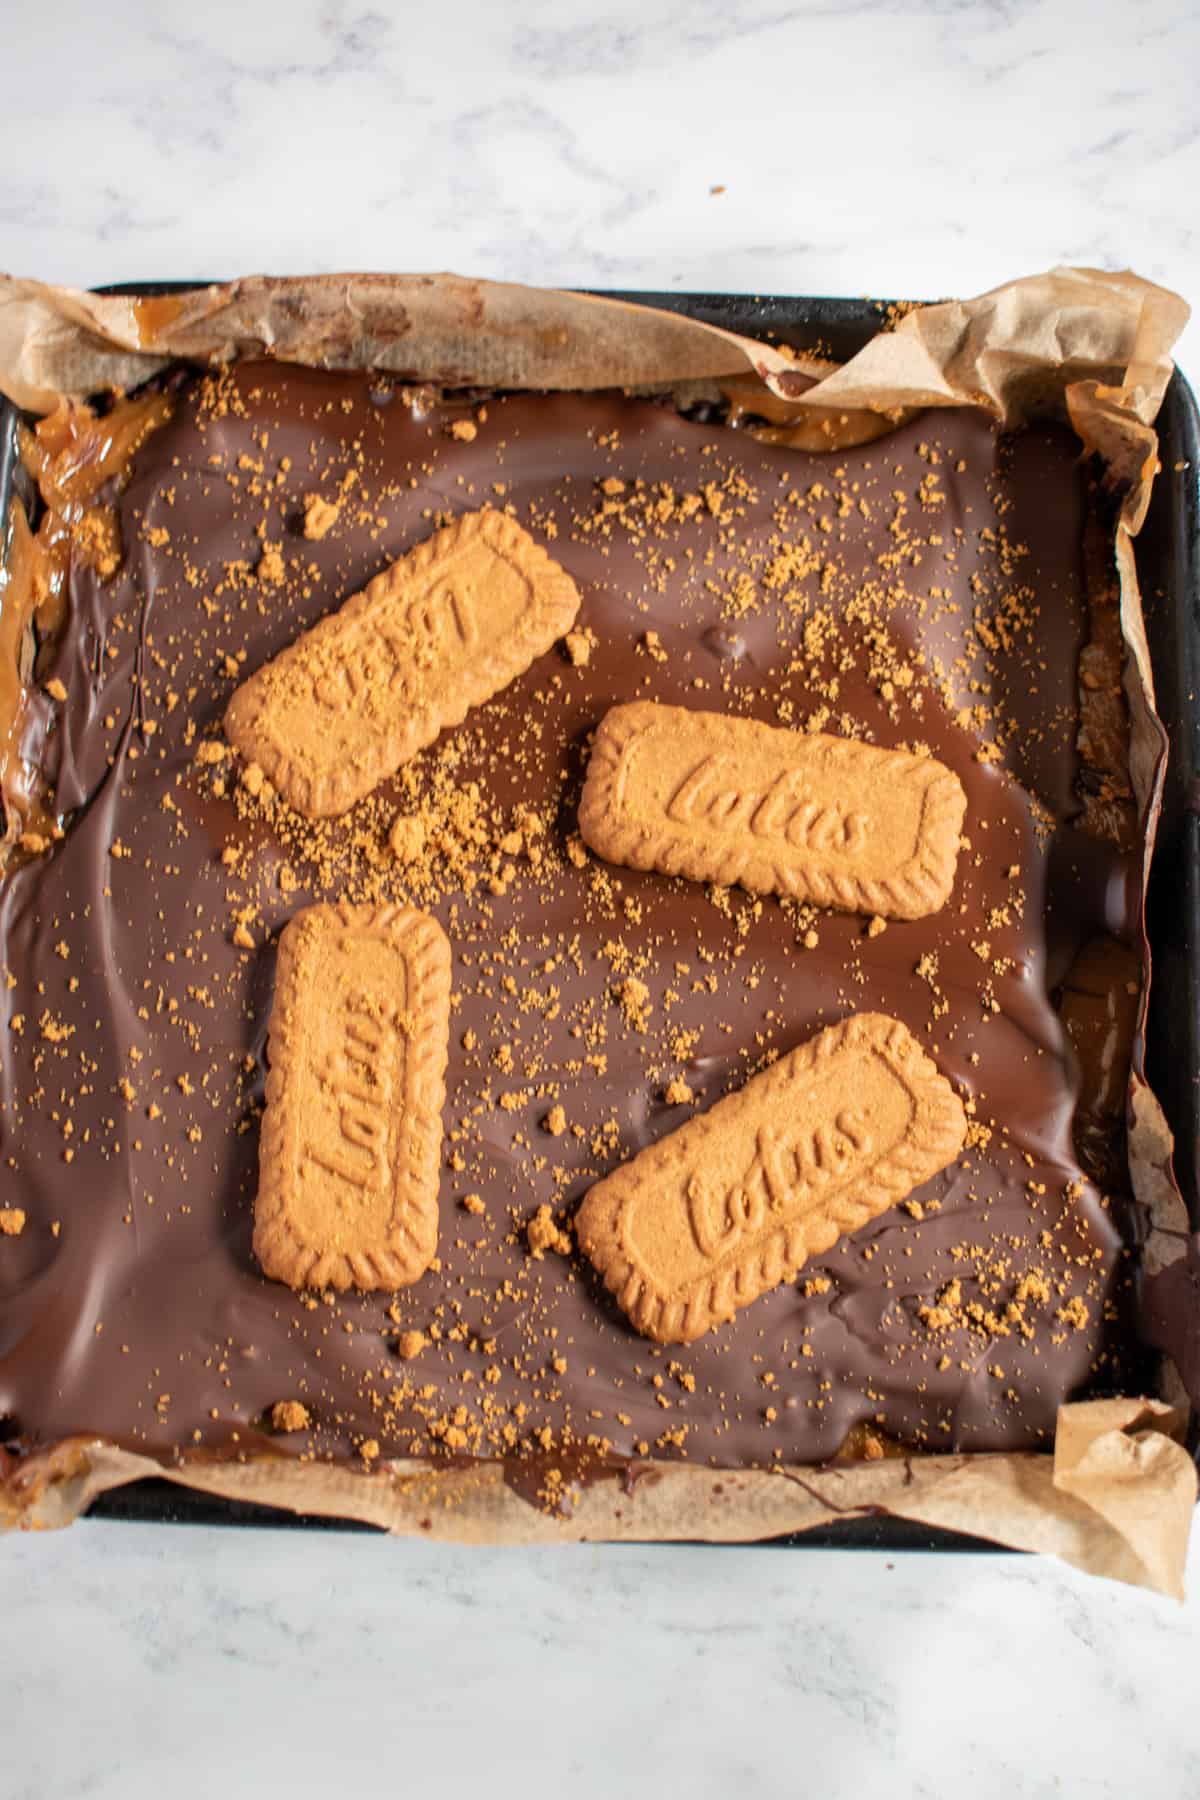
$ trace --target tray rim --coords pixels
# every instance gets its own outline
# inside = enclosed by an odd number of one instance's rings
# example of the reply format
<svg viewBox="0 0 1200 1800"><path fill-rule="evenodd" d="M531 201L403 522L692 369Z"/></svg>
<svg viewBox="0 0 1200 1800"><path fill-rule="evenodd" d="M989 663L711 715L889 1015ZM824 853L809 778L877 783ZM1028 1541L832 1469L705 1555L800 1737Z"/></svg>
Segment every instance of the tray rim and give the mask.
<svg viewBox="0 0 1200 1800"><path fill-rule="evenodd" d="M1185 762L1174 781L1183 798L1181 818L1170 825L1166 798L1153 861L1154 870L1166 860L1184 891L1184 1019L1191 1019L1188 1037L1190 1084L1184 1091L1194 1153L1187 1179L1178 1169L1178 1131L1176 1169L1193 1228L1200 1231L1200 700L1200 412L1194 391L1176 366L1156 422L1162 447L1166 440L1163 419L1177 429L1194 474L1189 499L1175 525L1186 570L1170 597L1184 613L1174 655L1168 662L1176 730L1164 718L1171 740L1169 763ZM684 314L751 336L815 333L808 347L826 349L821 328L857 343L844 343L834 354L846 356L882 328L892 301L862 297L766 294L747 291L635 290L586 287L571 291ZM184 1524L381 1533L371 1524L230 1501L151 1477L105 1493L90 1506L87 1517L137 1523ZM989 1541L884 1515L844 1521L802 1533L736 1546L703 1542L706 1549L736 1548L856 1549L904 1553L927 1551L1004 1555L1017 1553ZM17 409L0 395L0 565L7 551L9 498L15 486ZM209 279L162 279L105 283L89 290L98 295L137 297L183 293L216 285ZM1160 716L1160 662L1148 624ZM1190 706L1190 727L1185 744L1176 744L1176 733ZM1193 1414L1189 1445L1200 1443L1200 1415ZM1148 915L1151 972L1157 955ZM1151 979L1150 1011L1154 1018L1156 983ZM1159 884L1176 893L1175 882Z"/></svg>

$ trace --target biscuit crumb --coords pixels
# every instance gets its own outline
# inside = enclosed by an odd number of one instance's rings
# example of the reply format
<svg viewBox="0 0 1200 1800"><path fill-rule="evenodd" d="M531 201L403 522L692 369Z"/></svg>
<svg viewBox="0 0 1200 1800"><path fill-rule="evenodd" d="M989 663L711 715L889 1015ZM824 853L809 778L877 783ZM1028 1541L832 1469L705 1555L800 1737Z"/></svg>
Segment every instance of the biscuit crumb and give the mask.
<svg viewBox="0 0 1200 1800"><path fill-rule="evenodd" d="M589 663L593 644L592 636L584 630L574 630L567 633L563 641L569 662L576 667L584 667Z"/></svg>
<svg viewBox="0 0 1200 1800"><path fill-rule="evenodd" d="M535 1259L541 1260L548 1249L562 1255L568 1255L572 1248L571 1238L560 1228L548 1204L542 1204L526 1225L526 1234L529 1250Z"/></svg>
<svg viewBox="0 0 1200 1800"><path fill-rule="evenodd" d="M635 976L630 976L612 986L612 996L620 1007L627 1026L636 1032L643 1033L648 1029L651 1005L650 993L645 983Z"/></svg>
<svg viewBox="0 0 1200 1800"><path fill-rule="evenodd" d="M552 1136L561 1136L567 1128L567 1120L565 1110L561 1104L555 1104L542 1120L542 1129Z"/></svg>
<svg viewBox="0 0 1200 1800"><path fill-rule="evenodd" d="M50 697L59 702L64 702L67 698L67 688L60 678L54 677L46 682L45 688Z"/></svg>
<svg viewBox="0 0 1200 1800"><path fill-rule="evenodd" d="M280 544L264 543L263 552L257 567L258 581L265 586L277 586L283 583L285 575L285 568Z"/></svg>
<svg viewBox="0 0 1200 1800"><path fill-rule="evenodd" d="M305 510L303 532L306 539L321 540L326 536L338 519L341 504L329 502L317 493L311 493L305 496Z"/></svg>
<svg viewBox="0 0 1200 1800"><path fill-rule="evenodd" d="M427 834L425 825L421 818L414 816L399 816L392 827L389 842L393 853L398 861L407 864L417 862L424 852Z"/></svg>
<svg viewBox="0 0 1200 1800"><path fill-rule="evenodd" d="M463 442L471 442L477 437L477 426L473 421L465 419L451 421L447 428L448 435L455 440Z"/></svg>
<svg viewBox="0 0 1200 1800"><path fill-rule="evenodd" d="M423 1331L416 1329L408 1329L400 1333L396 1341L396 1350L402 1360L414 1360L425 1348L429 1340Z"/></svg>
<svg viewBox="0 0 1200 1800"><path fill-rule="evenodd" d="M103 580L116 572L121 563L119 528L114 514L110 508L101 506L89 509L74 523L71 533L74 545L83 560L91 565Z"/></svg>
<svg viewBox="0 0 1200 1800"><path fill-rule="evenodd" d="M307 1430L310 1425L310 1416L307 1408L303 1403L293 1400L277 1402L271 1409L271 1422L274 1429L282 1433L289 1433Z"/></svg>

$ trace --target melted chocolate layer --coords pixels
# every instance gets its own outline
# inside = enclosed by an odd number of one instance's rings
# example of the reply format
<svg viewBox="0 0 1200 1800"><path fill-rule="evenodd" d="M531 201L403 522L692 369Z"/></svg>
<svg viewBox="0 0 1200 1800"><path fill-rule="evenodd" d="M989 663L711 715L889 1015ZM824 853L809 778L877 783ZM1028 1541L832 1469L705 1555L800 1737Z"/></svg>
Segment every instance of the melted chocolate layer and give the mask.
<svg viewBox="0 0 1200 1800"><path fill-rule="evenodd" d="M425 409L363 378L257 366L182 391L174 418L140 451L117 505L126 560L111 582L73 565L67 628L41 679L63 681L67 700L35 706L36 751L69 830L51 852L8 877L0 896L9 1017L0 1041L1 1204L26 1210L25 1231L0 1240L0 1416L19 1449L90 1431L136 1445L247 1445L277 1401L302 1400L312 1428L285 1443L322 1453L519 1449L595 1439L617 1453L681 1454L732 1463L825 1459L860 1421L929 1449L1023 1447L1045 1442L1064 1397L1119 1384L1118 1233L1073 1149L1077 1064L1050 997L1084 944L1106 933L1130 941L1137 897L1127 861L1077 829L1075 670L1087 627L1081 550L1087 497L1073 438L1047 427L1005 441L972 413L931 415L837 460L760 447L745 435L618 396L527 396ZM974 1107L977 1140L945 1175L701 1342L669 1353L638 1339L576 1258L530 1254L522 1226L545 1203L563 1223L590 1182L825 1024L867 1008L903 1018ZM299 905L342 894L412 898L439 914L456 951L439 1267L400 1295L306 1301L260 1275L249 1248L275 935ZM610 704L639 696L929 747L967 787L967 839L951 904L936 918L886 928L604 867L571 843L588 734ZM320 841L195 752L218 732L232 686L451 514L487 503L510 506L571 573L583 593L581 664L556 650ZM396 813L422 817L425 843L414 865L386 847ZM326 536L304 537L305 497L315 491L340 509ZM415 1361L395 1351L405 1328L434 1337Z"/></svg>

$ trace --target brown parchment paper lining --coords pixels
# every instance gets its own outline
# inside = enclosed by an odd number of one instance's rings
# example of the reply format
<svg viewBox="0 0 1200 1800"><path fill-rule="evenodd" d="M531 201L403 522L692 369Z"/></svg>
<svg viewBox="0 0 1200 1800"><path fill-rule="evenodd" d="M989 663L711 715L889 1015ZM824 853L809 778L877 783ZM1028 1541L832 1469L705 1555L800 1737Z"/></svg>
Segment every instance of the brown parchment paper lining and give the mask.
<svg viewBox="0 0 1200 1800"><path fill-rule="evenodd" d="M1196 1498L1195 1466L1179 1442L1186 1414L1157 1400L1124 1398L1075 1403L1060 1410L1054 1455L1012 1454L912 1457L834 1467L731 1471L655 1461L592 1469L569 1484L564 1510L553 1516L529 1503L499 1460L456 1465L399 1459L370 1474L327 1464L306 1465L265 1453L239 1464L195 1455L177 1464L98 1441L72 1440L25 1464L0 1492L0 1524L43 1530L69 1524L103 1492L151 1476L233 1500L373 1524L396 1535L450 1542L511 1545L603 1541L757 1542L842 1521L888 1515L1062 1558L1080 1568L1182 1599L1188 1536Z"/></svg>
<svg viewBox="0 0 1200 1800"><path fill-rule="evenodd" d="M1008 427L1040 415L1066 419L1103 464L1118 506L1115 544L1131 723L1131 778L1143 826L1143 892L1161 803L1167 741L1157 714L1133 549L1157 466L1156 415L1172 371L1169 350L1189 314L1180 298L1131 274L1062 268L1007 284L975 299L900 310L856 356L840 367L672 314L612 300L441 276L256 277L158 298L101 296L0 276L0 391L29 411L141 383L180 358L212 364L261 353L326 369L378 368L398 378L454 386L579 389L621 387L723 391L777 443L832 450L879 435L921 408L978 405ZM20 1462L0 1456L0 1524L65 1525L105 1491L152 1474L212 1494L378 1524L393 1532L466 1542L554 1542L590 1539L752 1541L880 1512L1060 1556L1086 1570L1180 1596L1197 1469L1182 1444L1186 1412L1156 1399L1120 1398L1062 1407L1054 1453L909 1457L820 1468L721 1471L657 1461L581 1472L560 1515L542 1511L502 1463L393 1462L370 1474L256 1451L241 1462L188 1452L163 1460L80 1438ZM1148 1265L1160 1267L1179 1254L1189 1225L1170 1170L1171 1133L1143 1074L1148 980L1143 982L1129 1104L1130 1175L1149 1222ZM1165 1389L1179 1393L1178 1376L1167 1370Z"/></svg>

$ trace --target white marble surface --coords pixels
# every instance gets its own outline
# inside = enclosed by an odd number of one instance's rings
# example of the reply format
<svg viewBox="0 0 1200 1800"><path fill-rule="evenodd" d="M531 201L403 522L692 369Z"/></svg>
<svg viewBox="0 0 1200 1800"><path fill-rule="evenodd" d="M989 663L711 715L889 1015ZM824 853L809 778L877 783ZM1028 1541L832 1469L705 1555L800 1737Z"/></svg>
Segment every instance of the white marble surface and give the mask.
<svg viewBox="0 0 1200 1800"><path fill-rule="evenodd" d="M711 1800L1083 1800L1193 1800L1198 1790L1200 1613L1026 1558L605 1547L552 1552L468 1551L358 1537L83 1524L58 1537L7 1543L2 1551L5 1745L0 1787L7 1800L182 1800L407 1792L613 1800L649 1794Z"/></svg>
<svg viewBox="0 0 1200 1800"><path fill-rule="evenodd" d="M606 0L451 0L441 8L405 0L111 1L102 9L64 0L4 8L8 173L0 177L0 263L70 282L370 267L444 269L545 283L919 296L971 292L1060 261L1127 267L1200 296L1200 113L1195 104L1200 12L1191 0Z"/></svg>
<svg viewBox="0 0 1200 1800"><path fill-rule="evenodd" d="M3 9L5 166L0 172L0 264L61 281L361 267L440 268L564 284L874 294L969 292L1056 261L1128 266L1200 298L1199 10L1191 0L689 0L485 0L434 7L366 0L44 3ZM1200 1551L1187 1610L1028 1559L596 1549L562 1554L470 1553L333 1536L89 1526L0 1546L4 1800L324 1794L365 1787L510 1793L878 1796L1126 1796L1135 1786L1160 1800L1200 1793ZM1181 360L1200 363L1194 327Z"/></svg>

